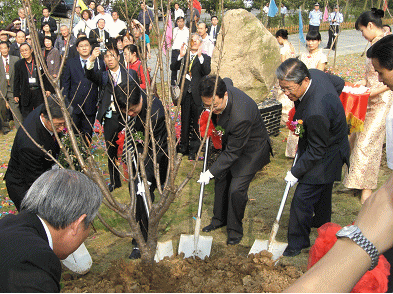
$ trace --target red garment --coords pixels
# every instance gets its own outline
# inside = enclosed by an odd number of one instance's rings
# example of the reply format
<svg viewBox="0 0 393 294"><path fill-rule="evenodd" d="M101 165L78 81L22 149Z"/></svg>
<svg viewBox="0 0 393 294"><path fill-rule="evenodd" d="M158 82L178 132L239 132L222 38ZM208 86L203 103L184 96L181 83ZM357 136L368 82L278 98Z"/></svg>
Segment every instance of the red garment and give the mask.
<svg viewBox="0 0 393 294"><path fill-rule="evenodd" d="M128 69L132 69L136 71L138 75L140 82L140 87L144 90L146 90L146 79L144 74L143 67L140 60L138 58L138 60L131 64L128 64ZM148 75L147 79L149 84L150 84L150 76Z"/></svg>

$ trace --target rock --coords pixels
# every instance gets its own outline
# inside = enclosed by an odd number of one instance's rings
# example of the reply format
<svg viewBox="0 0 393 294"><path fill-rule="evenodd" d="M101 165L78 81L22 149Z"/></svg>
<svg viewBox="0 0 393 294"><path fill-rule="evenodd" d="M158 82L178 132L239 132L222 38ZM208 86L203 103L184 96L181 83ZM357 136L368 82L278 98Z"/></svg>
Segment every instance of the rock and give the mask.
<svg viewBox="0 0 393 294"><path fill-rule="evenodd" d="M123 286L121 285L116 285L115 288L115 293L123 293L124 291L123 290Z"/></svg>
<svg viewBox="0 0 393 294"><path fill-rule="evenodd" d="M245 275L247 276L244 276L242 280L243 282L243 286L248 287L246 286L251 286L253 282L253 280L251 276L249 275Z"/></svg>
<svg viewBox="0 0 393 294"><path fill-rule="evenodd" d="M223 53L219 73L222 78L227 77L232 79L234 86L242 90L258 103L264 101L277 80L275 74L275 70L280 64L280 59L279 46L275 38L254 15L242 9L231 10L226 12L212 57L211 70L212 73L217 73L217 67L219 59L220 51Z"/></svg>

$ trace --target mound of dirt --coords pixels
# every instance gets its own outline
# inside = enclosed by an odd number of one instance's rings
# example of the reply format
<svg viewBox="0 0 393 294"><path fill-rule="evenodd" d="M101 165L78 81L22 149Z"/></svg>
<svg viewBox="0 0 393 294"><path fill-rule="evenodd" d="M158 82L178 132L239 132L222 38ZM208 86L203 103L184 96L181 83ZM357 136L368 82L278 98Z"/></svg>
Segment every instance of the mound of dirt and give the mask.
<svg viewBox="0 0 393 294"><path fill-rule="evenodd" d="M236 251L228 248L227 254L213 257L204 260L189 258L184 260L182 255L163 260L151 268L143 268L140 261L120 260L115 261L105 272L100 275L89 274L75 279L70 275L63 276L63 285L62 292L114 292L118 293L125 292L281 292L303 274L302 270L293 266L285 265L275 265L271 260L271 254L265 251L249 257L239 256Z"/></svg>

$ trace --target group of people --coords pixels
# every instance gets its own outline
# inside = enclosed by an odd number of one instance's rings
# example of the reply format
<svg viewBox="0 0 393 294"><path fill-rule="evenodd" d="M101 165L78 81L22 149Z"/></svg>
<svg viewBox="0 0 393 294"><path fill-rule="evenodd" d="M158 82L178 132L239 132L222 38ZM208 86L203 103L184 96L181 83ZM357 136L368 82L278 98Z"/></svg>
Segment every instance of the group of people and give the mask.
<svg viewBox="0 0 393 294"><path fill-rule="evenodd" d="M377 195L391 193L385 189L368 199L376 185L386 124L389 130L387 139L388 153L392 150L392 118L388 114L391 104L393 45L392 36L384 37L380 9L362 13L355 26L374 45L369 49L365 80L359 83L372 88L363 132L352 134L349 140L346 118L339 96L344 86L344 79L323 72L327 61L318 48L322 38L317 30L311 30L306 36L309 52L298 58L285 30L278 31L276 37L281 46L281 65L275 70L282 96L296 109L293 120L297 122L298 134L291 143L296 155L288 151L288 156L296 158L294 164L284 177L291 187L297 184L291 205L288 230L288 246L283 256L293 257L311 245L309 236L312 226L317 228L331 220L333 182L341 180L342 165L347 164L344 185L349 188L362 189L363 210L375 211ZM0 289L5 291L26 290L42 290L59 291L60 265L58 261L74 251L88 235L88 228L103 198L97 186L80 173L53 169L54 159L59 152L58 138L65 126L65 115L47 77L42 75L50 113L45 106L33 48L27 41L20 42L18 48L22 59L9 53L10 47L7 41L0 41L0 48L5 76L5 95L9 106L19 108L24 128L17 131L5 179L8 193L20 213L16 216L9 216L0 221L0 228L7 234L0 241L0 249L23 252L18 260L6 257L6 267L0 266L1 277L9 277L5 273L22 264L21 275L1 281ZM148 117L148 101L145 90L150 80L147 69L143 69L139 54L148 51L137 42L141 36L146 44L151 23L137 22L114 40L105 28L110 17L97 19L97 28L89 27L90 33L78 31L74 45L68 49L68 58L63 72L55 71L51 76L61 84L74 125L88 144L91 140L94 119L103 122L110 177L110 192L121 186L120 172L116 164L118 157L118 134L125 129L125 139L121 160L126 164L133 164L137 155L143 152L145 142L134 138L139 133L144 133L146 124L150 119L154 140L148 140L149 149L144 163L149 192L136 177L134 185L129 184L130 193L136 193L136 219L146 242L148 234L148 214L145 203L147 196L154 202L154 191L160 185L164 184L168 169L168 146L164 107L158 96L153 96ZM221 130L222 151L209 169L200 174L198 183L208 184L214 177L215 200L210 224L201 230L208 232L226 226L228 245L235 245L241 242L243 235L242 222L248 198L249 185L257 172L270 162L272 151L271 143L257 105L252 98L234 86L231 80L210 74L211 52L219 30L216 16L212 17L210 31L205 24L191 21L188 29L184 24L184 16L179 15L176 20L171 65L171 85L178 85L181 77L184 81L184 90L181 99L181 135L177 151L193 161L200 144L198 120L203 108L211 109L213 126ZM384 240L370 228L370 221L381 227L388 225L369 217L363 212L356 223L363 232L363 239L372 241L381 254L392 246L393 240ZM137 242L133 241L134 247L129 258L136 259L141 256ZM71 44L71 33L64 30L62 45ZM357 255L364 260L358 274L371 265L363 254ZM30 245L41 249L34 257L27 253ZM40 268L36 276L29 273L30 267ZM50 22L43 13L43 23L51 29ZM142 8L143 21L151 14ZM193 30L194 23L196 31L188 42L189 30ZM338 242L338 253L344 247L349 244ZM159 165L159 178L156 173L153 158ZM44 45L51 38L45 29ZM392 204L382 209L392 214ZM103 14L99 4L95 16ZM344 232L339 237L352 237ZM66 54L67 50L59 50L59 54ZM304 277L305 283L313 273ZM387 159L393 162L390 152ZM46 282L36 285L40 279ZM80 21L87 22L82 15ZM353 279L344 282L351 284Z"/></svg>

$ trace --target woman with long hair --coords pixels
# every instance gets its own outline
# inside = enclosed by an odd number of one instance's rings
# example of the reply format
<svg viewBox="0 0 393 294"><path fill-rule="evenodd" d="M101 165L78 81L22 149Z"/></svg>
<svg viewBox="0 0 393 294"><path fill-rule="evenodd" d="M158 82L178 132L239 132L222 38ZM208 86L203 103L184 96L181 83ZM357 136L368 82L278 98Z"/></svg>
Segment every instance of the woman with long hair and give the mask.
<svg viewBox="0 0 393 294"><path fill-rule="evenodd" d="M90 11L86 9L81 12L81 19L76 25L73 29L73 33L75 37L77 37L79 32L83 32L87 35L85 36L89 36L91 29L95 28L95 26L91 21L91 13Z"/></svg>
<svg viewBox="0 0 393 294"><path fill-rule="evenodd" d="M303 63L305 63L308 69L314 68L317 69L324 71L327 63L327 58L326 56L319 47L319 46L321 42L321 36L319 32L317 31L309 31L306 36L306 43L308 51L309 52L303 53L301 54L300 59Z"/></svg>
<svg viewBox="0 0 393 294"><path fill-rule="evenodd" d="M364 125L364 129L362 132L352 133L349 139L351 147L351 154L349 171L345 170L345 177L343 183L346 188L361 190L361 204L372 194L372 190L377 188L377 183L382 154L382 149L385 137L385 120L392 103L392 93L387 86L378 81L378 74L375 70L370 59L367 58L365 78L357 83L370 88L370 93ZM360 31L365 39L372 45L385 36L382 25L382 18L385 14L382 10L373 8L372 10L362 13L357 20L355 24L355 28Z"/></svg>
<svg viewBox="0 0 393 294"><path fill-rule="evenodd" d="M146 83L150 83L150 79L148 71L147 78L145 77L144 71L141 60L139 58L138 49L136 45L132 44L125 46L123 50L124 54L124 58L126 62L128 65L128 69L132 69L136 71L139 79L139 84L141 88L141 89L146 90Z"/></svg>
<svg viewBox="0 0 393 294"><path fill-rule="evenodd" d="M277 40L277 41L282 47L280 48L281 62L283 62L287 59L296 57L296 54L295 49L292 44L288 41L288 31L284 29L280 29L276 32L275 36Z"/></svg>

